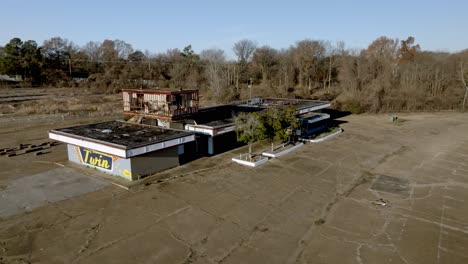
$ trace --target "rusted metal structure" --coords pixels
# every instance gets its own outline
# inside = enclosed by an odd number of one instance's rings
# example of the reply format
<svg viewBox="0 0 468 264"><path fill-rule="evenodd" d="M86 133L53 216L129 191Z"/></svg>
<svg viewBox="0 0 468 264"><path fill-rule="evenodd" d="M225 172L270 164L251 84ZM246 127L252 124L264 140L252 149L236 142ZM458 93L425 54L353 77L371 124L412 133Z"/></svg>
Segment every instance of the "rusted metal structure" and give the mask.
<svg viewBox="0 0 468 264"><path fill-rule="evenodd" d="M151 90L143 90L125 89L122 90L123 98L123 108L124 114L145 116L146 117L166 121L172 121L180 119L197 112L199 107L199 101L198 90L183 90L173 91Z"/></svg>

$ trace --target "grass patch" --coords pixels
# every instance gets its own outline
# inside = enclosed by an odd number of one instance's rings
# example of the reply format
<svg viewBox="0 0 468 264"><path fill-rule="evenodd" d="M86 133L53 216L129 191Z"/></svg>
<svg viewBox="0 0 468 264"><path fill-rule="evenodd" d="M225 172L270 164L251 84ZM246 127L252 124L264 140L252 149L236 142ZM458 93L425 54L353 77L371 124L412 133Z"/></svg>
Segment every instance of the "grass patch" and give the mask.
<svg viewBox="0 0 468 264"><path fill-rule="evenodd" d="M55 99L53 98L30 101L19 104L15 107L15 114L20 115L54 114L66 114L76 116L93 116L110 115L120 113L121 109L120 104L108 98L103 98L100 100L96 98L72 97L74 98L59 98Z"/></svg>

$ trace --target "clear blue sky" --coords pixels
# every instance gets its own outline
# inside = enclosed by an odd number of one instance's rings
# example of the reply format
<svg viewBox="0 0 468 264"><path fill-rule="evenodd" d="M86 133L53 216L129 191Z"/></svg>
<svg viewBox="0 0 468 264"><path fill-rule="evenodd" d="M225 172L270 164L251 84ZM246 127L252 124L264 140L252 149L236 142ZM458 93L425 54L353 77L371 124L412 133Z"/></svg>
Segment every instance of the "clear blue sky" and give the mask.
<svg viewBox="0 0 468 264"><path fill-rule="evenodd" d="M190 43L196 52L207 48L222 48L231 57L233 43L244 38L255 40L260 45L267 45L277 48L286 48L298 41L306 38L328 40L332 42L343 39L349 48L364 48L378 37L384 35L389 37L402 39L413 35L424 50L458 51L468 47L468 0L450 1L372 0L286 1L246 1L242 0L226 1L208 1L204 0L182 1L171 0L159 1L81 0L77 1L51 0L0 0L0 45L5 45L12 37L19 37L24 40L32 39L41 44L46 39L57 36L69 39L79 45L83 45L89 41L101 41L105 39L120 39L132 44L135 49L163 52L170 48L182 48Z"/></svg>

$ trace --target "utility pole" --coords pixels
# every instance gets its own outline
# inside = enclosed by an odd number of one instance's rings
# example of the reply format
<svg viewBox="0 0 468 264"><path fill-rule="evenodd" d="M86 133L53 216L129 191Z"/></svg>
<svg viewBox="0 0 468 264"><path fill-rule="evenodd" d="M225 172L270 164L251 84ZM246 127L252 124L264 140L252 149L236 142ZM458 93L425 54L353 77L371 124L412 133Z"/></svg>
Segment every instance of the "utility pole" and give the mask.
<svg viewBox="0 0 468 264"><path fill-rule="evenodd" d="M71 59L68 60L69 64L69 68L70 80L72 77L72 72Z"/></svg>
<svg viewBox="0 0 468 264"><path fill-rule="evenodd" d="M464 73L464 67L463 63L464 62L460 63L460 78L463 85L465 89L465 92L463 100L462 107L463 113L465 110L465 105L468 94L468 86L465 80Z"/></svg>
<svg viewBox="0 0 468 264"><path fill-rule="evenodd" d="M235 66L234 70L235 80L235 85L237 90L239 91L239 69Z"/></svg>
<svg viewBox="0 0 468 264"><path fill-rule="evenodd" d="M249 86L248 84L249 92L249 98L251 102L252 96L252 78L250 78L249 81Z"/></svg>

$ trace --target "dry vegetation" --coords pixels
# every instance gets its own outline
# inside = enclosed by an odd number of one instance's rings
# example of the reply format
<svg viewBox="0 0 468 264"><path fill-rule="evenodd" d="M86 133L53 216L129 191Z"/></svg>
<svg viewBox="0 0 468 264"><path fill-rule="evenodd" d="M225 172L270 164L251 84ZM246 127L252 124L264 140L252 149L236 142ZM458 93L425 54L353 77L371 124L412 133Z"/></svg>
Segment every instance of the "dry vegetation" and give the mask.
<svg viewBox="0 0 468 264"><path fill-rule="evenodd" d="M197 54L190 45L181 50L173 49L159 54L143 53L122 40L105 40L101 42L89 42L81 48L66 39L56 37L45 41L40 48L34 41L23 41L15 38L0 49L0 74L21 75L24 81L20 85L38 85L50 87L72 87L79 93L115 94L123 88L200 88L204 103L210 104L247 98L251 96L271 96L321 99L334 101L335 108L351 111L355 113L433 110L464 110L468 89L466 82L468 71L468 50L452 53L423 51L412 36L402 41L381 36L363 50L346 49L344 42L332 43L320 40L301 40L288 48L279 50L266 46L259 46L251 40L241 40L234 44L233 50L237 57L236 61L227 59L223 50L215 49L204 50ZM114 103L98 96L92 104L71 95L66 99L58 98L27 103L14 110L21 114L48 113L74 113L82 111L89 113L106 113L114 111L107 108ZM19 65L17 61L29 61Z"/></svg>
<svg viewBox="0 0 468 264"><path fill-rule="evenodd" d="M108 115L115 114L117 109L115 102L104 99L94 98L85 101L84 98L73 97L66 99L44 99L33 102L28 102L20 105L15 113L19 115L42 114L62 114L77 115L81 116L86 115L92 116L97 115Z"/></svg>
<svg viewBox="0 0 468 264"><path fill-rule="evenodd" d="M34 115L53 114L57 114L65 116L100 116L121 114L121 96L118 94L97 94L92 91L83 89L67 88L38 89L32 88L18 88L16 89L3 89L4 100L0 102L0 109L3 116L8 116L12 115L19 116ZM17 96L12 96L14 92ZM11 97L7 97L10 93Z"/></svg>

